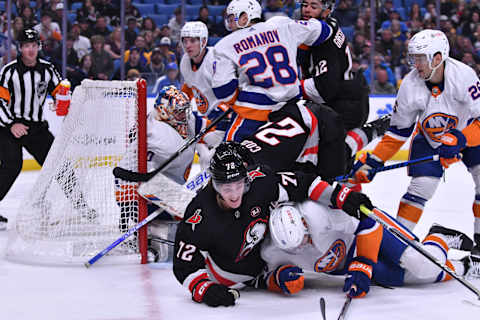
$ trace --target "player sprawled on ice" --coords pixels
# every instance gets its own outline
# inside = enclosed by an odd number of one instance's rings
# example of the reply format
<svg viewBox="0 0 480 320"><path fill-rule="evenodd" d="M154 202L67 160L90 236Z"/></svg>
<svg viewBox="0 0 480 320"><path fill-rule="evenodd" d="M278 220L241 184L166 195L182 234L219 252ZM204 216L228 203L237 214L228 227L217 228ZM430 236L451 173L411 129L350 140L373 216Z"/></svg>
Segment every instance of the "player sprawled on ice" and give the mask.
<svg viewBox="0 0 480 320"><path fill-rule="evenodd" d="M414 228L421 216L426 202L432 198L444 173L444 169L453 163L461 160L465 164L475 183L475 197L473 205L474 225L474 238L476 245L473 252L480 262L480 122L480 81L473 69L461 62L449 57L449 42L444 33L437 30L423 30L413 36L408 45L408 62L414 68L403 80L398 93L391 120L391 126L371 154L367 154L354 165L357 170L353 181L362 183L371 181L374 175L368 170L381 166L396 153L413 132L413 141L410 147L410 158L414 159L439 153L440 161L429 162L409 167L408 175L412 177L407 190L400 202L397 219L410 229Z"/></svg>
<svg viewBox="0 0 480 320"><path fill-rule="evenodd" d="M147 116L147 163L149 171L157 168L173 155L192 135L193 130L193 124L189 122L191 111L191 103L186 94L172 86L168 86L161 89L155 100L154 108ZM136 191L137 184L124 181L116 177L116 197L117 203L121 209L120 230L123 233L127 231L131 225L130 219L136 218L137 213L131 208L137 208L138 195ZM184 184L188 178L193 160L194 154L194 145L183 152L162 171L165 176L180 184ZM159 225L156 222L149 224L149 233L164 239L168 237L168 228ZM150 202L148 205L148 212L151 213L157 210L163 210ZM169 213L165 212L158 217L164 220L173 220ZM158 234L152 229L157 229L162 230L162 234ZM160 250L160 247L154 246L156 251Z"/></svg>
<svg viewBox="0 0 480 320"><path fill-rule="evenodd" d="M352 191L340 185L331 186L316 175L299 172L285 172L273 173L267 167L254 165L246 166L253 163L247 150L237 142L224 142L217 147L209 167L212 178L209 184L199 192L187 207L183 220L179 223L175 239L173 269L176 278L191 294L194 301L212 306L227 306L235 304L235 293L230 289L239 289L245 286L244 282L253 281L263 271L264 263L260 255L260 245L267 232L270 208L273 204L288 201L301 201L308 199L327 205L339 208L352 215L359 216L359 208L362 204L368 207L373 207L366 195Z"/></svg>
<svg viewBox="0 0 480 320"><path fill-rule="evenodd" d="M324 205L310 201L306 201L300 204L280 206L271 211L269 223L269 237L262 245L261 256L267 263L270 271L263 280L264 286L288 294L299 292L303 288L304 282L303 271L346 276L343 289L350 296L356 298L363 297L368 293L372 281L385 286L398 286L439 282L448 280L452 277L387 231L379 224L373 220L364 216L359 220L339 210L331 209ZM470 250L473 241L461 232L433 224L423 242L423 248L436 258L441 264L445 264L461 275L468 275L478 273L480 264L472 262L467 256L460 261L448 261L447 254L449 249ZM404 227L401 231L415 238L415 236ZM279 287L274 286L275 282L282 283Z"/></svg>
<svg viewBox="0 0 480 320"><path fill-rule="evenodd" d="M195 117L195 134L208 125L210 121L220 116L228 107L219 103L212 90L213 65L214 61L213 51L213 47L207 47L208 39L208 30L205 24L199 21L186 22L181 31L181 43L185 53L182 58L180 64L181 73L184 79L184 84L181 90L186 93L190 99L195 101L196 109L193 113ZM213 131L206 133L196 146L202 168L208 167L209 161L214 151L213 149L223 140L228 122L228 119L220 122Z"/></svg>
<svg viewBox="0 0 480 320"><path fill-rule="evenodd" d="M272 111L278 110L288 103L294 103L301 98L301 92L296 63L297 47L302 43L313 46L320 44L329 38L332 34L332 28L323 21L314 20L306 21L294 21L286 17L274 17L265 22L261 21L262 8L257 0L232 0L226 8L225 25L232 33L223 38L215 45L214 50L213 92L217 98L234 109L235 114L232 118L226 133L226 141L241 141L268 121L268 114Z"/></svg>

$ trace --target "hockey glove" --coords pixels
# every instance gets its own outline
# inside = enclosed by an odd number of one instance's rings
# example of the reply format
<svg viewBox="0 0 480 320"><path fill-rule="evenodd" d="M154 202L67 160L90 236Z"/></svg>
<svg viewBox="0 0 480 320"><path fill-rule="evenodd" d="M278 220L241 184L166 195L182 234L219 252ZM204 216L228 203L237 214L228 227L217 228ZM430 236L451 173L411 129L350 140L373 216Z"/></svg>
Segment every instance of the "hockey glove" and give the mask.
<svg viewBox="0 0 480 320"><path fill-rule="evenodd" d="M203 280L196 284L192 291L192 299L199 303L204 303L211 307L224 306L231 306L235 304L235 300L236 296L234 289L230 289L226 286L207 280ZM236 293L238 294L238 290Z"/></svg>
<svg viewBox="0 0 480 320"><path fill-rule="evenodd" d="M363 257L357 257L352 260L349 266L348 271L348 275L345 281L343 291L347 293L350 297L355 298L360 298L365 296L369 291L373 270L373 263L370 259Z"/></svg>
<svg viewBox="0 0 480 320"><path fill-rule="evenodd" d="M452 164L459 161L461 157L460 151L466 146L466 138L462 132L456 129L452 129L446 133L441 136L440 141L442 144L438 149L438 153L440 157L440 162L444 168L448 168Z"/></svg>
<svg viewBox="0 0 480 320"><path fill-rule="evenodd" d="M368 209L372 210L373 206L368 196L362 193L353 191L349 188L341 184L337 183L331 196L330 200L333 208L341 209L349 215L356 218L360 220L367 217L361 213L360 208L361 205L365 205Z"/></svg>
<svg viewBox="0 0 480 320"><path fill-rule="evenodd" d="M268 288L270 291L281 292L288 294L293 294L297 293L303 289L304 285L304 276L300 274L304 271L297 266L289 265L278 266L269 276L268 282Z"/></svg>
<svg viewBox="0 0 480 320"><path fill-rule="evenodd" d="M349 182L356 184L357 183L368 183L372 181L376 172L372 169L377 169L385 165L384 164L383 161L376 156L369 153L365 153L360 156L359 160L355 163L350 174Z"/></svg>

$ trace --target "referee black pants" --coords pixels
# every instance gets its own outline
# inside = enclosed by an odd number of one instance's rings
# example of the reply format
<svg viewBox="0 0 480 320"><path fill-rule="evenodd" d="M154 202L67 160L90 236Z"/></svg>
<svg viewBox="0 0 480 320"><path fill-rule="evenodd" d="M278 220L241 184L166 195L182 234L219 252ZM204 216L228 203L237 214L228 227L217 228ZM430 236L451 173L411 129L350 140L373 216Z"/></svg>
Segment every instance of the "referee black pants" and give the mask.
<svg viewBox="0 0 480 320"><path fill-rule="evenodd" d="M22 146L26 149L41 166L43 164L53 142L54 138L48 127L48 123L46 122L22 122L29 127L28 134L19 138L15 138L9 129L4 127L0 127L0 201L4 198L17 178L22 168L23 160Z"/></svg>

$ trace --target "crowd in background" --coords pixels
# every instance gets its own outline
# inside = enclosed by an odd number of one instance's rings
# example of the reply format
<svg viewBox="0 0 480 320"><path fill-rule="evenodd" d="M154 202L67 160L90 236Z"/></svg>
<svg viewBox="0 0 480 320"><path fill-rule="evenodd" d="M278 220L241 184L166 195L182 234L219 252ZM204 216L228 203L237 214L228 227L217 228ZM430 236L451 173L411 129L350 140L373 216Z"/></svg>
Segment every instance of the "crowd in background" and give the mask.
<svg viewBox="0 0 480 320"><path fill-rule="evenodd" d="M178 5L178 0L125 0L125 59L121 62L120 0L87 0L70 2L66 9L62 0L13 0L10 34L14 44L19 31L26 27L32 27L40 33L42 41L42 57L56 64L61 70L62 54L62 39L66 36L67 58L67 77L75 88L83 79L120 79L120 65L124 62L126 79L147 78L149 93L154 94L165 85L181 86L182 80L179 71L179 63L183 52L179 41L180 31L185 21L199 20L204 22L209 30L209 45L213 45L229 32L225 29L223 14L228 0L186 0L184 7ZM436 28L438 19L440 27L448 36L451 46L451 56L469 65L480 74L480 0L441 0L440 11L437 15L436 0L377 0L373 62L374 82L370 84L373 94L395 94L401 80L409 70L405 59L408 40L417 31L427 28ZM369 82L371 78L370 59L372 44L370 36L370 18L371 12L369 0L338 0L333 14L348 39L353 57L354 70L362 69ZM292 0L262 0L264 19L279 15L289 16L296 19L300 18L299 2ZM1 23L0 45L1 65L7 64L7 45L8 33L5 1L0 1ZM68 15L67 32L61 32L63 13ZM11 57L16 58L16 48L12 46Z"/></svg>

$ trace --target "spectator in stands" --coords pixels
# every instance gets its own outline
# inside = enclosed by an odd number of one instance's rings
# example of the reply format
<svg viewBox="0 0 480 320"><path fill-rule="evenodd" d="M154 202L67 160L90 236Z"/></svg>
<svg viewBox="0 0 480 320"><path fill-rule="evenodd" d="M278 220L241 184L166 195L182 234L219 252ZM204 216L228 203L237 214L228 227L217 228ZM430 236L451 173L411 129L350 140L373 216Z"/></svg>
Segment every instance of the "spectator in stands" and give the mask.
<svg viewBox="0 0 480 320"><path fill-rule="evenodd" d="M436 21L437 15L435 3L431 3L431 2L427 4L426 8L426 12L423 19L427 21L427 23L434 22Z"/></svg>
<svg viewBox="0 0 480 320"><path fill-rule="evenodd" d="M155 42L158 45L161 39L164 37L170 38L171 34L171 32L170 27L166 24L164 24L160 29L160 33L158 37L156 37Z"/></svg>
<svg viewBox="0 0 480 320"><path fill-rule="evenodd" d="M178 78L179 74L178 68L177 64L173 62L174 63L169 63L166 67L166 75L163 76L159 78L155 84L153 91L153 94L156 96L161 88L172 85L179 89L181 88L181 84Z"/></svg>
<svg viewBox="0 0 480 320"><path fill-rule="evenodd" d="M394 41L401 41L402 43L406 41L407 39L407 35L406 33L408 30L407 26L402 22L398 20L392 20L390 27L391 33L392 31L392 36Z"/></svg>
<svg viewBox="0 0 480 320"><path fill-rule="evenodd" d="M339 0L338 5L333 14L333 17L337 19L340 27L346 27L354 26L356 22L358 15L358 8L353 4L352 0Z"/></svg>
<svg viewBox="0 0 480 320"><path fill-rule="evenodd" d="M131 0L124 0L125 2L125 16L132 16L136 18L140 18L141 16L141 15L138 9L133 5Z"/></svg>
<svg viewBox="0 0 480 320"><path fill-rule="evenodd" d="M80 84L82 80L87 79L93 79L93 74L94 76L92 65L92 59L90 55L91 54L85 54L81 59L79 68L76 69L69 78L72 87L72 91L76 86Z"/></svg>
<svg viewBox="0 0 480 320"><path fill-rule="evenodd" d="M396 86L396 80L394 74L392 70L385 61L385 59L381 53L376 53L374 56L374 70L375 70L379 67L383 67L386 71L388 76L388 80L395 88ZM368 83L370 84L370 74L371 70L369 65L368 68L364 71L364 75L366 78ZM376 79L376 75L374 71L374 80Z"/></svg>
<svg viewBox="0 0 480 320"><path fill-rule="evenodd" d="M15 45L17 38L17 36L21 34L24 28L24 23L23 18L22 18L18 16L14 19L12 26L12 27L10 30L11 37ZM5 31L5 37L8 37L8 31Z"/></svg>
<svg viewBox="0 0 480 320"><path fill-rule="evenodd" d="M396 88L388 81L388 77L387 72L385 68L381 66L380 66L375 69L376 71L376 78L373 85L372 94L396 94Z"/></svg>
<svg viewBox="0 0 480 320"><path fill-rule="evenodd" d="M137 20L134 16L130 16L126 18L127 22L127 28L125 31L125 38L126 46L129 47L134 46L135 39L137 38Z"/></svg>
<svg viewBox="0 0 480 320"><path fill-rule="evenodd" d="M165 74L166 70L166 66L164 63L163 56L162 52L160 48L156 47L152 51L150 64L147 67L147 68L149 75L147 78L147 82L150 84L154 84L157 79Z"/></svg>
<svg viewBox="0 0 480 320"><path fill-rule="evenodd" d="M26 6L19 12L21 12L20 15L23 19L25 28L33 28L38 22L35 16L34 12L32 8L28 6Z"/></svg>
<svg viewBox="0 0 480 320"><path fill-rule="evenodd" d="M30 7L30 0L18 0L16 1L12 1L15 5L18 13L22 12L22 10L26 7Z"/></svg>
<svg viewBox="0 0 480 320"><path fill-rule="evenodd" d="M154 42L153 34L151 30L144 30L141 33L141 37L142 35L145 40L145 50L149 52L151 52L151 51L155 45Z"/></svg>
<svg viewBox="0 0 480 320"><path fill-rule="evenodd" d="M108 80L112 77L114 67L113 62L110 55L104 50L104 45L105 41L103 36L99 35L96 35L91 38L92 48L93 49L91 54L94 73L94 78L101 80Z"/></svg>
<svg viewBox="0 0 480 320"><path fill-rule="evenodd" d="M356 57L361 56L363 53L363 48L366 42L366 38L365 33L361 32L356 32L353 39L351 46L352 52Z"/></svg>
<svg viewBox="0 0 480 320"><path fill-rule="evenodd" d="M92 2L92 0L84 0L81 8L77 9L77 20L81 20L88 21L91 23L95 23L97 15L97 12Z"/></svg>
<svg viewBox="0 0 480 320"><path fill-rule="evenodd" d="M106 37L111 33L111 29L110 28L107 24L106 18L103 16L98 15L97 17L95 25L92 31L93 35L101 35L105 38Z"/></svg>
<svg viewBox="0 0 480 320"><path fill-rule="evenodd" d="M155 39L159 36L161 32L160 30L153 19L149 17L145 17L142 22L141 30L144 31L151 31L152 33L153 39Z"/></svg>
<svg viewBox="0 0 480 320"><path fill-rule="evenodd" d="M62 2L60 2L55 5L55 10L51 13L52 17L52 21L56 22L61 26L63 22L64 7L64 3ZM67 18L67 30L70 30L70 23Z"/></svg>
<svg viewBox="0 0 480 320"><path fill-rule="evenodd" d="M368 34L369 32L369 30L367 30L367 24L363 18L364 17L358 17L356 21L355 28L355 34L360 33L364 34Z"/></svg>
<svg viewBox="0 0 480 320"><path fill-rule="evenodd" d="M376 29L380 28L380 27L384 21L386 21L390 19L390 13L393 9L393 1L391 0L385 0L382 5L379 9L377 13L376 25Z"/></svg>
<svg viewBox="0 0 480 320"><path fill-rule="evenodd" d="M411 24L414 22L421 22L423 21L423 17L420 6L417 2L413 3L410 9L407 25L407 26L411 27Z"/></svg>
<svg viewBox="0 0 480 320"><path fill-rule="evenodd" d="M267 0L265 8L263 10L263 15L265 20L267 20L274 16L287 16L287 14L282 10L283 6L283 5L282 1L278 0Z"/></svg>
<svg viewBox="0 0 480 320"><path fill-rule="evenodd" d="M226 35L230 32L226 30L224 19L218 19L221 20L217 22L211 35L211 36L222 37L226 36ZM226 8L225 8L222 13L222 17L224 17ZM300 15L299 16L300 18ZM209 31L210 33L210 30Z"/></svg>
<svg viewBox="0 0 480 320"><path fill-rule="evenodd" d="M112 59L117 60L121 59L121 27L116 27L109 36L106 40L104 49L109 53Z"/></svg>
<svg viewBox="0 0 480 320"><path fill-rule="evenodd" d="M204 5L199 8L199 14L196 20L199 21L203 22L207 27L208 30L213 30L215 26L215 25L209 18L209 11L208 7Z"/></svg>
<svg viewBox="0 0 480 320"><path fill-rule="evenodd" d="M78 19L78 20L80 27L80 33L81 35L86 37L89 38L93 35L93 29L89 20L82 18Z"/></svg>
<svg viewBox="0 0 480 320"><path fill-rule="evenodd" d="M180 31L184 24L184 19L181 6L180 6L176 8L174 12L174 16L169 20L168 25L170 28L171 34L170 39L171 37L172 41L176 43L179 42L180 36Z"/></svg>
<svg viewBox="0 0 480 320"><path fill-rule="evenodd" d="M148 72L146 65L145 65L140 62L140 51L139 49L135 47L131 47L129 50L130 54L128 60L125 64L125 70L126 74L130 69L137 69L140 73L144 73ZM118 80L120 80L121 76L120 74L121 72L120 67L115 73L113 77L113 79Z"/></svg>
<svg viewBox="0 0 480 320"><path fill-rule="evenodd" d="M388 29L381 30L381 35L379 41L376 42L376 50L380 53L385 57L385 62L393 66L397 66L400 62L400 58L402 53L403 46L403 42L399 40L394 40L392 31L389 27Z"/></svg>
<svg viewBox="0 0 480 320"><path fill-rule="evenodd" d="M170 38L165 37L160 40L159 47L162 52L162 54L164 58L164 64L167 65L170 63L175 62L177 61L175 53L170 50L171 46L171 42Z"/></svg>
<svg viewBox="0 0 480 320"><path fill-rule="evenodd" d="M52 22L52 19L49 13L44 13L41 18L41 22L33 27L39 33L41 41L45 41L51 39L55 41L59 41L63 38L62 37L59 25L55 22Z"/></svg>
<svg viewBox="0 0 480 320"><path fill-rule="evenodd" d="M138 35L136 39L135 38L134 48L140 52L140 63L145 66L150 63L150 58L151 52L146 49L145 44L145 39L142 35ZM130 50L127 50L126 49L124 58L126 62L129 58L130 52Z"/></svg>
<svg viewBox="0 0 480 320"><path fill-rule="evenodd" d="M474 37L473 35L475 28L480 22L480 14L479 9L474 9L470 14L468 21L464 23L461 29L461 34L466 37L470 38L472 41Z"/></svg>
<svg viewBox="0 0 480 320"><path fill-rule="evenodd" d="M78 22L74 22L73 27L72 25L71 33L74 40L73 47L73 48L76 52L79 59L83 59L81 58L86 54L90 52L91 48L91 43L89 39L81 34L81 28L79 23Z"/></svg>
<svg viewBox="0 0 480 320"><path fill-rule="evenodd" d="M126 80L130 81L134 81L140 78L141 76L140 72L137 69L133 68L134 69L130 69L127 74Z"/></svg>
<svg viewBox="0 0 480 320"><path fill-rule="evenodd" d="M118 5L118 8L111 3L111 0L97 0L95 3L95 7L99 15L104 17L107 19L107 23L109 24L113 17L118 16L120 7Z"/></svg>
<svg viewBox="0 0 480 320"><path fill-rule="evenodd" d="M463 62L473 68L477 74L478 76L480 69L479 67L480 63L480 58L475 54L471 52L465 52L462 58L462 62Z"/></svg>

